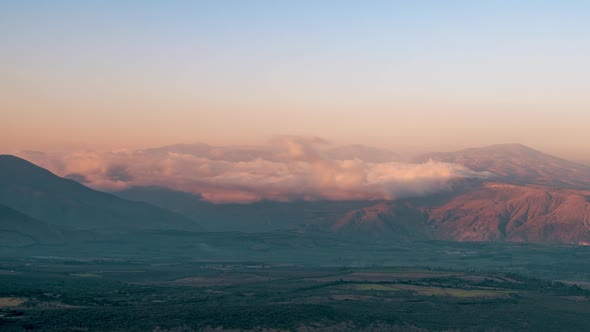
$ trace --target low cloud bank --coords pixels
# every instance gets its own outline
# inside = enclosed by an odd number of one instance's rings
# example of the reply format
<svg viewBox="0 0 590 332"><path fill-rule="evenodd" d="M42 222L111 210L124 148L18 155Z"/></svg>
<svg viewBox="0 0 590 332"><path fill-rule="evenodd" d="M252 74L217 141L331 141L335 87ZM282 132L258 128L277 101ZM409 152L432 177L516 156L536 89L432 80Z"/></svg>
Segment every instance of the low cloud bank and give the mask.
<svg viewBox="0 0 590 332"><path fill-rule="evenodd" d="M426 195L451 189L451 181L460 178L488 178L490 173L473 171L460 165L430 161L422 164L402 163L385 158L388 152L369 148L361 154L371 161L363 160L356 156L361 148L355 145L348 159L344 153L348 150L339 147L338 159L334 159L329 146L325 141L317 138L284 137L267 146L257 147L212 147L204 144L192 145L180 145L137 151L116 151L104 153L84 151L63 155L23 152L21 156L51 170L60 176L64 176L101 190L119 190L134 186L156 185L199 194L206 200L217 203L228 202L246 203L262 200L288 201L297 200L367 200L390 199Z"/></svg>

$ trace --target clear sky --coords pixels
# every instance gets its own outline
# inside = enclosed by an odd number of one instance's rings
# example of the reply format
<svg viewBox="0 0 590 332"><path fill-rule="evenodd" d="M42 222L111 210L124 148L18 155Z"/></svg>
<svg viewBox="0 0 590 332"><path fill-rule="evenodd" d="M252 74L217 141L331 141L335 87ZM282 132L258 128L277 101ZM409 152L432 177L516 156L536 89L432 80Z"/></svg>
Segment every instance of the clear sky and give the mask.
<svg viewBox="0 0 590 332"><path fill-rule="evenodd" d="M46 1L0 0L0 150L34 149L143 147L202 141L214 144L256 144L276 135L316 135L338 143L358 143L390 148L403 153L433 150L449 150L486 144L516 142L575 159L590 159L590 2L560 0L450 1L223 1Z"/></svg>

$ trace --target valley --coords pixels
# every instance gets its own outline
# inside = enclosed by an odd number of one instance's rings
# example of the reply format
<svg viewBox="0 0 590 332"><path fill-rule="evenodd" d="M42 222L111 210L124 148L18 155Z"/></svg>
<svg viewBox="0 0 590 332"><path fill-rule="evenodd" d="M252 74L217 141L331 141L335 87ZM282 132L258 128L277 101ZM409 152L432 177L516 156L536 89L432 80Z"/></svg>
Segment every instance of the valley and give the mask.
<svg viewBox="0 0 590 332"><path fill-rule="evenodd" d="M187 258L183 259L160 256L151 258L71 257L50 256L46 257L0 258L0 326L3 331L55 331L261 331L422 331L530 331L583 330L590 322L590 290L571 281L551 281L508 271L544 275L542 264L535 265L535 256L542 256L545 252L525 247L508 250L501 248L456 247L439 244L425 244L422 250L407 251L402 254L379 246L370 248L372 252L379 252L387 263L346 264L308 259L306 263L297 263L298 259L281 258L282 263L252 260L245 261ZM572 264L560 269L561 277L588 278L590 271L576 264L574 257ZM403 266L413 259L420 265L427 263L423 253L436 248L446 252L432 255L430 263L439 267ZM485 256L504 257L509 251L520 257L507 264ZM561 262L557 254L546 256L544 262L547 266ZM574 248L562 248L562 255L582 258ZM356 260L351 250L343 255ZM456 257L445 261L443 256Z"/></svg>

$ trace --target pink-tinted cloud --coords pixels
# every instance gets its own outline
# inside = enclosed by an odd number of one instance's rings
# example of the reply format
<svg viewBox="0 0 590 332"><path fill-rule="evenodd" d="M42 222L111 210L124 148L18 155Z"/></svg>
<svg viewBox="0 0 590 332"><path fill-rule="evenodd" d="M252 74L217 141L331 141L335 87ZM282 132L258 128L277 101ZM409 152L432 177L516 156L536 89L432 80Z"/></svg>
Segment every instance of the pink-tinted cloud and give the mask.
<svg viewBox="0 0 590 332"><path fill-rule="evenodd" d="M337 159L331 158L328 143L318 138L280 137L266 147L211 147L207 145L181 145L138 151L121 151L104 153L84 151L65 155L35 154L20 154L60 175L70 177L94 188L105 190L118 190L133 186L156 185L201 194L204 199L213 202L251 202L261 200L289 201L294 200L371 200L418 196L449 190L451 181L458 178L486 178L490 173L472 171L460 165L430 161L422 164L401 163L393 161L371 162L352 157L343 157L341 148ZM359 146L353 150L358 154Z"/></svg>

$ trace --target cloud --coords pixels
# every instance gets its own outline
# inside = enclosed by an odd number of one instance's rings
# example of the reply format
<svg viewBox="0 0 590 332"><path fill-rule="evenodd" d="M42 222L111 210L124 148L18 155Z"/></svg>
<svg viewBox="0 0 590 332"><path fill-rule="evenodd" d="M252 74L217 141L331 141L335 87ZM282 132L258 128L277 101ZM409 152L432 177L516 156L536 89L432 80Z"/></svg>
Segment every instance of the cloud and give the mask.
<svg viewBox="0 0 590 332"><path fill-rule="evenodd" d="M106 178L112 181L115 181L130 182L133 180L133 176L130 174L126 165L110 165L106 170L105 174Z"/></svg>
<svg viewBox="0 0 590 332"><path fill-rule="evenodd" d="M426 195L451 189L452 180L462 178L488 178L490 173L472 171L460 165L430 161L422 164L403 163L394 161L374 162L352 157L347 159L340 153L337 159L329 157L329 143L318 138L278 137L269 146L257 147L213 147L206 145L178 145L149 150L108 152L82 151L65 155L33 154L24 156L60 175L79 180L92 187L104 190L116 190L134 186L162 186L200 194L206 200L213 202L252 202L262 200L289 201L296 200L377 200ZM355 146L354 154L358 156L360 147Z"/></svg>

